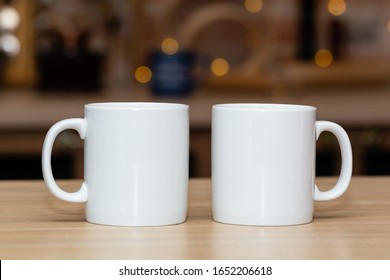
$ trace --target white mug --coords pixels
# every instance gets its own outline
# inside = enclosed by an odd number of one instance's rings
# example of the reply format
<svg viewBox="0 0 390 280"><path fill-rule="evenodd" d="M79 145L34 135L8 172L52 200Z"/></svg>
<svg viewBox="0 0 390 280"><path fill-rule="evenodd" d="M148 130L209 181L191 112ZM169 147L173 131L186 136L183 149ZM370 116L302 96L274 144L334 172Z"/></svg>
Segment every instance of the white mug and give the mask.
<svg viewBox="0 0 390 280"><path fill-rule="evenodd" d="M85 213L87 221L99 224L125 226L155 226L177 224L185 221L187 213L189 138L189 114L187 105L166 103L97 103L85 105L85 118L66 119L53 125L47 134L44 142L42 156L42 166L44 179L49 189L56 197L69 202L85 202ZM79 190L74 193L65 192L57 185L53 176L51 166L51 157L52 147L57 135L65 129L75 129L84 141L84 182Z"/></svg>
<svg viewBox="0 0 390 280"><path fill-rule="evenodd" d="M311 106L276 104L221 104L213 106L212 113L212 214L215 221L232 224L270 226L304 224L313 221L314 201L321 201L334 199L342 195L346 190L350 182L352 173L352 153L350 141L344 129L337 124L326 121L316 121L316 108ZM316 141L323 130L334 134L338 140L340 147L342 159L341 173L338 182L331 190L321 192L315 184L315 167Z"/></svg>

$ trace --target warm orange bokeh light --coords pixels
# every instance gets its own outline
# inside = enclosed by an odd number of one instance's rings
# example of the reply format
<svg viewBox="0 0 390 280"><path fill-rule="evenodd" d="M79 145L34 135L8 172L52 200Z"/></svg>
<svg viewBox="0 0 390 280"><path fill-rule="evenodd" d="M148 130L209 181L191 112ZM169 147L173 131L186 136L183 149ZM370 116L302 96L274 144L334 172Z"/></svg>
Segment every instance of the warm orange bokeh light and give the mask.
<svg viewBox="0 0 390 280"><path fill-rule="evenodd" d="M214 75L218 76L222 76L226 75L229 71L229 66L228 62L224 59L220 58L214 59L211 65L211 70Z"/></svg>
<svg viewBox="0 0 390 280"><path fill-rule="evenodd" d="M138 82L142 83L146 83L150 81L152 76L152 72L150 68L146 66L139 66L135 71L135 78Z"/></svg>
<svg viewBox="0 0 390 280"><path fill-rule="evenodd" d="M245 2L244 4L247 11L251 13L256 13L261 11L263 6L263 1L261 0L245 0Z"/></svg>
<svg viewBox="0 0 390 280"><path fill-rule="evenodd" d="M168 38L164 39L161 45L161 48L164 53L168 55L172 55L176 54L179 48L179 45L176 39L172 38Z"/></svg>
<svg viewBox="0 0 390 280"><path fill-rule="evenodd" d="M330 0L328 3L328 12L335 16L339 16L343 15L346 11L347 9L347 5L345 1L343 0Z"/></svg>
<svg viewBox="0 0 390 280"><path fill-rule="evenodd" d="M322 50L317 51L315 55L315 62L318 66L325 67L329 66L332 62L333 60L333 56L331 52L329 50L325 49L320 49Z"/></svg>

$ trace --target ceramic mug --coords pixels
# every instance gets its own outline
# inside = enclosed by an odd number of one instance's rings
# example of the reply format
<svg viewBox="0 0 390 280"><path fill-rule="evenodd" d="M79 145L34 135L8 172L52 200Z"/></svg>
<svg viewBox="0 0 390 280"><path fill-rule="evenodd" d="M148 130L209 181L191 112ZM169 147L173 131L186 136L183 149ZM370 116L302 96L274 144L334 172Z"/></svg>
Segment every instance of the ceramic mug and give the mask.
<svg viewBox="0 0 390 280"><path fill-rule="evenodd" d="M46 136L43 147L42 158L42 166L44 178L48 188L57 197L68 202L86 202L85 209L86 220L92 223L123 226L154 226L176 224L184 222L187 214L189 127L189 114L187 105L166 103L120 103L98 103L85 105L85 119L78 118L62 120L51 127ZM51 166L51 157L52 147L56 137L60 132L67 129L75 129L84 140L84 182L76 193L65 192L57 185L53 176Z"/></svg>
<svg viewBox="0 0 390 280"><path fill-rule="evenodd" d="M219 104L213 106L212 113L212 214L215 221L232 224L268 226L303 224L311 222L313 218L314 202L334 199L342 195L346 190L351 180L352 168L352 153L350 141L344 129L337 124L327 121L316 121L316 108L311 106L276 104ZM315 165L316 141L323 130L334 134L338 140L340 147L342 159L341 173L337 183L331 190L321 192L315 184Z"/></svg>

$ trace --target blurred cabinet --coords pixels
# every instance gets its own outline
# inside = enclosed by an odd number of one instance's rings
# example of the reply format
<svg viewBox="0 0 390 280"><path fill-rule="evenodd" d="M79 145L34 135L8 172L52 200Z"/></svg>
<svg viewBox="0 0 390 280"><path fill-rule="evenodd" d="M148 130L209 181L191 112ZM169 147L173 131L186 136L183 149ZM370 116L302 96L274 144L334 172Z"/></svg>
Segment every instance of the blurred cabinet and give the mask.
<svg viewBox="0 0 390 280"><path fill-rule="evenodd" d="M41 155L42 147L46 131L36 130L30 130L6 130L0 131L0 179L42 179L41 162ZM53 173L57 179L66 178L83 178L83 165L82 160L83 156L83 152L80 141L74 133L68 131L59 135L53 149L52 164Z"/></svg>
<svg viewBox="0 0 390 280"><path fill-rule="evenodd" d="M25 130L21 131L4 130L0 132L0 179L42 179L41 166L41 150L47 130ZM390 127L377 127L375 128L347 128L347 132L351 140L353 153L353 175L390 175ZM83 178L83 142L74 131L65 131L60 134L54 145L52 161L53 172L56 178ZM211 177L211 130L208 126L192 128L190 132L190 160L189 171L190 177ZM316 169L317 176L339 176L341 161L339 147L337 141L331 133L323 133L317 142Z"/></svg>
<svg viewBox="0 0 390 280"><path fill-rule="evenodd" d="M44 139L47 131L41 130L4 130L0 132L0 180L25 179L42 179L41 162L41 155ZM75 132L69 130L61 133L57 138L53 148L52 159L52 168L55 179L78 178L83 178L84 158L83 142ZM211 141L209 129L193 129L190 134L190 160L189 173L191 177L211 177Z"/></svg>

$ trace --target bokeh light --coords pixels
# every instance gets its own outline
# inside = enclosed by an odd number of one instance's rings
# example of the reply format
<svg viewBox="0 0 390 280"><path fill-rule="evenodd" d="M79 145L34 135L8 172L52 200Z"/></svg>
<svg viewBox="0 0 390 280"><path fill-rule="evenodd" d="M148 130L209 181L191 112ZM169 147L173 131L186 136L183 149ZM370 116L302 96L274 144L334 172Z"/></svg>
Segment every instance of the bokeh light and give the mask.
<svg viewBox="0 0 390 280"><path fill-rule="evenodd" d="M339 16L343 15L346 11L347 9L347 5L345 1L343 0L330 0L328 3L328 12L335 16Z"/></svg>
<svg viewBox="0 0 390 280"><path fill-rule="evenodd" d="M261 0L245 0L245 2L244 4L247 11L251 13L257 13L261 11L263 6L263 1Z"/></svg>
<svg viewBox="0 0 390 280"><path fill-rule="evenodd" d="M211 64L211 71L214 75L218 76L222 76L226 75L229 71L229 64L225 59L221 58L218 58L214 60L213 61Z"/></svg>
<svg viewBox="0 0 390 280"><path fill-rule="evenodd" d="M179 45L176 39L172 38L167 38L162 41L161 48L164 53L168 55L173 55L177 53L179 48Z"/></svg>
<svg viewBox="0 0 390 280"><path fill-rule="evenodd" d="M147 83L151 80L152 76L152 72L150 68L146 66L139 66L135 71L135 78L138 82L143 83Z"/></svg>
<svg viewBox="0 0 390 280"><path fill-rule="evenodd" d="M320 49L322 50L317 51L315 55L315 62L318 66L325 67L329 66L332 62L333 60L333 56L331 52L329 50L325 49Z"/></svg>
<svg viewBox="0 0 390 280"><path fill-rule="evenodd" d="M18 13L14 8L10 6L6 6L6 7L1 8L0 13L0 28L7 30L14 30L18 26L20 21L20 17Z"/></svg>
<svg viewBox="0 0 390 280"><path fill-rule="evenodd" d="M10 56L15 56L19 54L21 47L20 43L17 37L11 34L5 34L0 37L0 49L5 53Z"/></svg>

